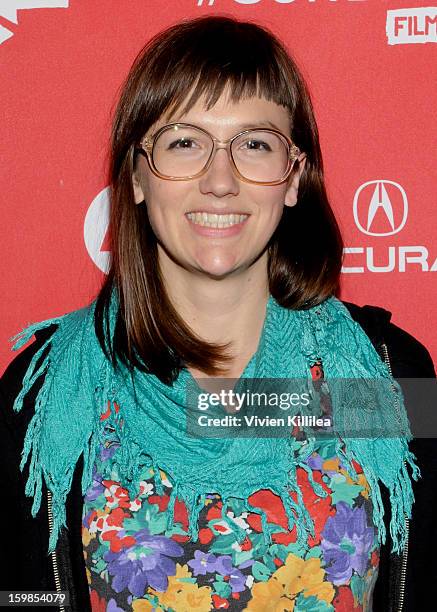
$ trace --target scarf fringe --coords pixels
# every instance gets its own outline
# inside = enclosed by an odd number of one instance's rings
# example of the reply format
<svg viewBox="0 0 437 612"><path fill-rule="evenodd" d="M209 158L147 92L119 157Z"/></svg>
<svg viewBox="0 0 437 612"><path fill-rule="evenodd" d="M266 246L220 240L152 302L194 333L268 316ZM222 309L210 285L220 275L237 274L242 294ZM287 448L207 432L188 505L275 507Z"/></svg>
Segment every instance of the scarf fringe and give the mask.
<svg viewBox="0 0 437 612"><path fill-rule="evenodd" d="M392 543L391 551L396 554L400 554L405 547L408 530L405 519L411 519L412 506L414 502L414 496L411 479L418 480L420 476L420 471L415 461L415 457L408 449L406 439L388 439L384 441L394 449L397 445L402 454L403 460L400 468L390 480L384 481L380 476L376 474L367 461L369 453L363 447L362 440L355 440L351 439L346 446L346 456L359 462L362 466L363 472L370 487L373 507L373 517L378 533L378 540L381 545L386 543L386 528L383 520L385 512L381 492L381 483L388 488L391 507L391 514L389 527ZM407 469L408 464L412 471L410 479ZM379 458L384 462L384 457Z"/></svg>
<svg viewBox="0 0 437 612"><path fill-rule="evenodd" d="M31 324L22 330L14 336L10 338L11 343L12 342L16 341L12 347L14 351L18 350L28 343L28 342L36 332L49 327L54 324L59 324L60 322L66 315L59 316L49 319Z"/></svg>
<svg viewBox="0 0 437 612"><path fill-rule="evenodd" d="M20 412L24 404L24 399L31 390L41 375L45 374L44 380L36 396L34 407L34 413L29 423L24 440L22 455L19 468L23 471L30 458L29 472L25 487L25 496L34 498L31 509L31 514L34 518L40 509L42 500L43 480L51 496L51 514L49 510L49 525L50 533L48 547L48 555L55 550L61 528L66 526L66 511L65 506L67 495L71 488L74 466L67 470L62 479L55 481L53 475L47 471L40 460L41 450L41 436L45 417L44 410L48 401L54 377L54 368L51 357L55 332L42 345L32 358L22 382L22 387L14 402L13 408L14 412ZM15 342L11 350L18 350L28 343L36 332L49 327L54 324L60 324L65 315L31 325L10 339ZM84 457L84 471L82 477L82 490L85 491L90 484L92 477L92 469L97 451L98 441L95 433L90 436L89 444L83 449ZM45 356L40 365L36 367L42 356L48 348L50 349Z"/></svg>
<svg viewBox="0 0 437 612"><path fill-rule="evenodd" d="M25 396L29 393L38 378L46 371L46 375L44 381L36 397L34 415L30 421L25 435L21 461L19 467L22 472L31 454L28 478L25 487L25 495L33 498L31 513L34 518L41 506L42 488L42 475L43 471L40 461L39 445L43 418L43 410L47 400L51 384L51 376L49 352L45 357L40 366L36 369L36 365L44 352L52 342L51 336L34 355L23 379L22 387L14 402L13 408L17 413L22 410ZM54 320L40 324L34 324L13 337L12 340L19 338L12 350L17 350L26 344L34 334L34 332L49 326Z"/></svg>
<svg viewBox="0 0 437 612"><path fill-rule="evenodd" d="M33 356L22 382L22 387L14 402L13 408L17 413L22 409L24 398L31 389L36 381L48 368L50 363L49 354L47 354L37 370L35 367L44 352L52 342L53 337L51 335L43 344L37 352ZM19 338L12 348L12 350L18 350L27 343L34 334L34 332L49 326L50 325L34 324L28 329L21 332L12 338L12 341ZM47 386L45 380L42 389ZM41 391L38 396L40 396Z"/></svg>
<svg viewBox="0 0 437 612"><path fill-rule="evenodd" d="M50 390L52 379L52 372L50 366L50 352L46 356L37 370L36 365L44 351L51 345L52 337L50 337L35 354L23 379L23 386L14 403L13 409L17 412L21 411L25 397L30 391L38 378L46 371L44 382L37 395L35 403L35 411L26 432L20 465L20 470L23 471L30 455L30 461L28 478L25 487L25 495L33 498L31 513L34 518L37 514L41 505L42 494L43 468L40 461L40 442L43 419L43 412ZM51 485L48 477L44 474L46 485L52 496L51 513L51 521L49 516L49 522L50 534L48 548L48 553L52 552L55 548L61 526L65 525L65 507L60 500L59 491ZM17 350L26 344L37 330L47 327L49 325L34 325L16 336L20 338L12 349Z"/></svg>

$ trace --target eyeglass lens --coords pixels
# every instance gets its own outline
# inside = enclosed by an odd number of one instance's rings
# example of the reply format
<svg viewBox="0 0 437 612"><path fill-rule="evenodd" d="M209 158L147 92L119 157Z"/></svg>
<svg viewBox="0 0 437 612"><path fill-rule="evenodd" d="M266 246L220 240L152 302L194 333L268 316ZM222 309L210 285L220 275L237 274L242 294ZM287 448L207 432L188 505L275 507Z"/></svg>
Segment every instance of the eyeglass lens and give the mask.
<svg viewBox="0 0 437 612"><path fill-rule="evenodd" d="M193 176L201 172L209 160L212 153L214 144L211 137L195 127L181 126L175 125L170 127L162 132L155 141L152 154L154 166L162 175L180 178ZM247 179L262 182L271 182L282 179L288 167L289 160L287 143L276 133L261 129L247 131L233 141L231 147L231 156L239 173Z"/></svg>

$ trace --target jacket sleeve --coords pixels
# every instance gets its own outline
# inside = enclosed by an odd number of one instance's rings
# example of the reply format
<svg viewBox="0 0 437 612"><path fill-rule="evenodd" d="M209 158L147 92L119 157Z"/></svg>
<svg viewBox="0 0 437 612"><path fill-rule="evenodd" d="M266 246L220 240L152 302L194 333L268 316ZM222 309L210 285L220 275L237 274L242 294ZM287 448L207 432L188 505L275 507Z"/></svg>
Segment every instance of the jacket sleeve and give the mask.
<svg viewBox="0 0 437 612"><path fill-rule="evenodd" d="M379 576L374 590L373 603L373 612L398 612L400 608L399 595L401 591L403 571L405 574L405 585L402 612L415 612L428 609L428 604L425 600L430 590L430 585L437 583L437 566L434 559L434 552L437 548L437 531L436 522L433 518L433 510L437 503L437 439L431 438L414 438L409 445L416 458L423 477L416 482L412 481L415 498L409 528L408 548L402 556L391 554L389 536L385 545L381 546L380 555ZM409 333L390 322L391 313L383 308L368 305L360 306L348 302L344 302L353 318L358 322L366 333L383 360L386 348L393 375L404 388L402 379L411 378L424 379L428 389L435 386L435 372L432 360L427 349ZM410 420L420 418L420 404L406 394L405 401ZM387 492L384 487L382 491L387 520L390 515L390 504ZM401 566L405 558L407 562L405 569ZM437 412L437 400L434 405Z"/></svg>
<svg viewBox="0 0 437 612"><path fill-rule="evenodd" d="M25 496L24 491L28 473L27 466L22 473L19 468L24 437L29 422L34 412L34 405L37 393L43 381L43 374L36 382L32 389L25 398L22 410L17 414L13 409L13 403L21 388L24 375L34 354L54 330L54 326L36 333L36 340L10 363L0 380L0 466L0 490L2 494L2 501L0 505L0 523L2 527L2 542L0 549L1 570L0 575L0 590L55 590L51 559L47 553L47 545L49 536L47 510L47 504L43 503L35 519L31 515L32 499Z"/></svg>
<svg viewBox="0 0 437 612"><path fill-rule="evenodd" d="M430 355L424 345L411 335L391 322L386 329L384 335L384 339L387 345L394 376L397 378L435 378L436 376L434 365Z"/></svg>
<svg viewBox="0 0 437 612"><path fill-rule="evenodd" d="M421 401L415 401L414 393L406 397L410 419L426 419L435 423L433 427L430 422L429 437L415 437L409 446L415 455L421 472L421 478L413 484L415 499L412 512L412 518L409 523L409 541L405 579L405 595L403 612L412 612L429 609L429 595L437 581L436 553L437 549L437 522L435 518L435 509L437 505L437 442L435 426L437 414L436 380L423 381L429 394L433 416L428 413L422 415L413 413L421 409ZM434 365L427 349L418 341L409 334L395 325L390 324L385 335L385 339L390 357L393 374L402 385L402 378L415 378L436 379Z"/></svg>

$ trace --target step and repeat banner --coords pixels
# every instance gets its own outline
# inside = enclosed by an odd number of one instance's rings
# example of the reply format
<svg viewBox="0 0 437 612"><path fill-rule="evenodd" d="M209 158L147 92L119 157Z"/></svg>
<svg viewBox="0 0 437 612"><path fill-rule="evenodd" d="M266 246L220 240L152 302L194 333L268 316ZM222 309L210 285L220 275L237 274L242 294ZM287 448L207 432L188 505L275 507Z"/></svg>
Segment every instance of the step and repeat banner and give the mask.
<svg viewBox="0 0 437 612"><path fill-rule="evenodd" d="M165 27L187 18L210 14L232 15L267 26L284 41L301 68L310 88L318 120L329 196L340 222L346 244L341 298L358 303L382 306L393 313L391 320L424 342L437 362L437 332L434 313L437 294L436 101L437 6L410 0L196 0L0 0L1 122L0 186L2 197L1 279L3 300L0 322L0 367L2 371L13 356L8 339L28 323L61 314L84 305L96 295L110 258L106 234L109 205L106 166L111 117L121 85L135 56L149 38Z"/></svg>

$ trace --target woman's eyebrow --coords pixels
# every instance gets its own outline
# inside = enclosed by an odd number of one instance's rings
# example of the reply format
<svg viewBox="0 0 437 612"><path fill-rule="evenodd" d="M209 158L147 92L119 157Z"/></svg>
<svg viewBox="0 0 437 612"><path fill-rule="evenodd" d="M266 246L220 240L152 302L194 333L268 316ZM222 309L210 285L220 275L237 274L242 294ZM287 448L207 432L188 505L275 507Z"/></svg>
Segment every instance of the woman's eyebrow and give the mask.
<svg viewBox="0 0 437 612"><path fill-rule="evenodd" d="M279 131L281 131L279 127L275 124L269 120L261 120L256 122L244 123L235 125L235 129L240 130L253 129L255 128L270 127ZM200 121L192 121L194 122L184 120L183 116L173 121L176 123L191 123L196 124L201 126L202 122Z"/></svg>
<svg viewBox="0 0 437 612"><path fill-rule="evenodd" d="M280 128L272 122L268 120L261 120L261 121L254 123L255 122L240 124L238 127L244 130L246 129L250 129L262 127L270 127L274 129L279 130Z"/></svg>

